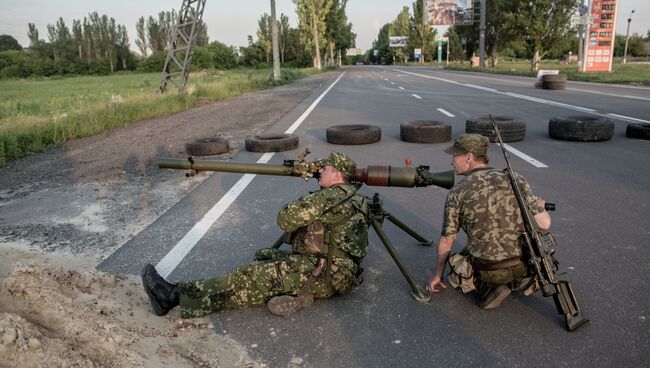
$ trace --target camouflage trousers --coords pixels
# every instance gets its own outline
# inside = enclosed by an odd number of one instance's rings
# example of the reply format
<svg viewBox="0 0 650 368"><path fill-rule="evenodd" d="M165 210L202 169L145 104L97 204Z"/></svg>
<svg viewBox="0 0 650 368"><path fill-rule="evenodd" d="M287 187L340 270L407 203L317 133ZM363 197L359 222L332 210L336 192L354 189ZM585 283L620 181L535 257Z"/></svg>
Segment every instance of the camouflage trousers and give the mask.
<svg viewBox="0 0 650 368"><path fill-rule="evenodd" d="M318 257L300 254L289 254L278 259L255 262L238 267L233 274L208 279L179 282L181 317L186 318L197 317L215 312L226 308L233 309L241 309L265 304L268 299L274 296L283 294L296 295L302 286L312 273L318 262ZM345 292L352 284L351 271L344 267L337 266L337 262L333 262L331 281L343 278L344 288L333 287L334 282L326 282L322 276L311 286L310 291L316 298L326 298L338 293Z"/></svg>

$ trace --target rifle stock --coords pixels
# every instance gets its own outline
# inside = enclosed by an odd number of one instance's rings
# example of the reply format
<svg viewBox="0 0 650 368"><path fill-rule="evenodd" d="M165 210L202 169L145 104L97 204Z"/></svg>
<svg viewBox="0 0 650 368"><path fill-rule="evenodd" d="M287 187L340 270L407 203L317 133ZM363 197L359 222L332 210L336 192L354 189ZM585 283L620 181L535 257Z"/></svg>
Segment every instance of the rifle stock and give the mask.
<svg viewBox="0 0 650 368"><path fill-rule="evenodd" d="M581 315L580 309L566 272L557 273L558 264L553 255L558 246L550 232L543 232L536 223L533 215L524 198L511 166L497 125L494 119L490 113L489 117L495 131L496 137L505 159L508 174L513 191L520 208L525 230L522 235L524 252L529 266L532 270L544 297L552 296L559 314L564 315L565 319L565 325L568 331L573 331L589 321Z"/></svg>

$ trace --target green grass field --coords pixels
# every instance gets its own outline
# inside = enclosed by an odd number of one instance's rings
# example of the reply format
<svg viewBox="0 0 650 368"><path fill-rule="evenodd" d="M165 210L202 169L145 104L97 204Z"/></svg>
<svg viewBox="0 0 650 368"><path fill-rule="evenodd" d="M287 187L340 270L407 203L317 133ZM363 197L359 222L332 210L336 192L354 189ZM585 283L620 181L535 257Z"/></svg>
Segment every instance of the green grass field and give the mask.
<svg viewBox="0 0 650 368"><path fill-rule="evenodd" d="M111 128L128 124L144 119L167 115L195 107L199 98L211 101L219 101L245 93L285 83L318 72L314 69L282 69L282 81L273 82L271 69L238 69L229 71L199 72L191 75L185 92L178 94L172 84L164 95L155 92L160 84L160 73L134 74L119 74L108 76L92 76L39 80L18 80L0 81L0 168L9 160L18 158L30 153L40 152L52 145L72 139L94 135Z"/></svg>
<svg viewBox="0 0 650 368"><path fill-rule="evenodd" d="M623 64L617 63L613 64L611 73L598 72L590 73L584 73L578 72L578 67L575 63L571 64L561 64L556 61L543 61L540 65L539 69L543 69L560 70L560 73L566 74L569 80L596 82L605 83L636 84L650 86L650 64ZM529 76L535 77L538 72L530 70L530 62L524 61L500 61L495 68L473 68L466 64L462 64L450 63L447 69L469 71L516 75Z"/></svg>

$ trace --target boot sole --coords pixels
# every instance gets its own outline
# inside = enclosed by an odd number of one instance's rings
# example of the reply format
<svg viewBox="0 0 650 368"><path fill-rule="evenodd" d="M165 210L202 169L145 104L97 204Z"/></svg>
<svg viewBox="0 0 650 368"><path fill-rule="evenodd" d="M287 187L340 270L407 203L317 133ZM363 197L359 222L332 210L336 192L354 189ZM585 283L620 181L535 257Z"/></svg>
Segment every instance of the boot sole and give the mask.
<svg viewBox="0 0 650 368"><path fill-rule="evenodd" d="M303 308L312 305L314 300L313 295L309 294L308 296L296 297L288 295L283 295L274 297L270 299L267 303L267 307L272 314L282 316L288 316Z"/></svg>

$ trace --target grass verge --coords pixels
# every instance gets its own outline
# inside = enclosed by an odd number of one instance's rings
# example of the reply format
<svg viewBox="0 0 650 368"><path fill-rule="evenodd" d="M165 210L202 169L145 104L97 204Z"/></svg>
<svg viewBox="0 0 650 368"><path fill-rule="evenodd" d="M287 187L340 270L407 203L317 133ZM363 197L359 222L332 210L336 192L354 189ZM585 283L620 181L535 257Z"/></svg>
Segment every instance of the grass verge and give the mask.
<svg viewBox="0 0 650 368"><path fill-rule="evenodd" d="M69 140L98 134L108 129L132 123L144 119L167 115L192 108L197 105L198 98L210 101L220 101L245 93L288 83L292 81L319 72L315 69L283 69L281 81L273 81L271 69L235 69L237 70L199 72L191 74L186 90L179 94L172 86L164 96L155 92L159 84L160 73L136 74L132 73L107 76L93 76L49 79L45 80L22 80L0 81L0 168L8 161L45 150L49 146Z"/></svg>
<svg viewBox="0 0 650 368"><path fill-rule="evenodd" d="M565 74L569 80L584 81L604 83L633 84L650 86L650 64L613 64L612 73L603 72L583 73L579 72L577 64L559 64L558 62L543 61L540 65L539 69L543 69L560 70L560 73ZM474 68L466 64L450 63L445 69L455 70L515 75L536 77L537 71L530 71L530 62L522 61L503 61L498 63L495 68Z"/></svg>

